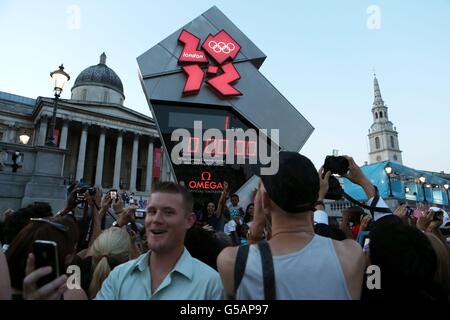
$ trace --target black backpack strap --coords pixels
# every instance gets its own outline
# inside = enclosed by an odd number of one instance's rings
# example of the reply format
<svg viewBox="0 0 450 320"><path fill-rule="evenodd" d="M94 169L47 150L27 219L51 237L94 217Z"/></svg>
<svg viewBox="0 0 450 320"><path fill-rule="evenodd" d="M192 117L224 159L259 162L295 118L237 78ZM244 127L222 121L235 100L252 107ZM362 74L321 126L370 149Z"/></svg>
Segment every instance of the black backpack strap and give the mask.
<svg viewBox="0 0 450 320"><path fill-rule="evenodd" d="M234 294L236 298L236 296L238 288L243 278L245 272L247 261L249 250L249 245L243 245L238 248L238 250L236 258L234 274Z"/></svg>
<svg viewBox="0 0 450 320"><path fill-rule="evenodd" d="M270 247L267 241L265 240L258 243L259 249L261 256L261 260L263 276L264 290L265 300L276 300L275 281L274 267L273 263L273 259Z"/></svg>

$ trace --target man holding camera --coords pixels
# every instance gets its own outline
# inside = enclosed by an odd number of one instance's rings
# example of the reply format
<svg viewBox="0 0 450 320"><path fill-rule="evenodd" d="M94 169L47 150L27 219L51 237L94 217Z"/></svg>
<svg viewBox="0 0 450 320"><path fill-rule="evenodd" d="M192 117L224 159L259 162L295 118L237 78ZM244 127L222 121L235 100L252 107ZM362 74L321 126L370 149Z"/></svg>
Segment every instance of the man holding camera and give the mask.
<svg viewBox="0 0 450 320"><path fill-rule="evenodd" d="M318 198L320 179L315 167L309 159L295 152L279 152L280 166L277 174L270 176L262 176L255 199L254 221L250 229L248 237L251 243L260 242L249 247L247 257L243 258L244 254L238 253L239 249L230 247L223 250L218 259L218 267L228 296L240 299L286 299L290 300L309 299L317 300L338 299L360 299L365 264L363 252L358 243L352 240L337 241L314 234L312 217ZM375 196L375 189L352 159L348 157L349 167L347 178L363 187L369 198ZM267 242L261 241L268 218L272 221L272 238ZM235 279L240 282L235 284Z"/></svg>

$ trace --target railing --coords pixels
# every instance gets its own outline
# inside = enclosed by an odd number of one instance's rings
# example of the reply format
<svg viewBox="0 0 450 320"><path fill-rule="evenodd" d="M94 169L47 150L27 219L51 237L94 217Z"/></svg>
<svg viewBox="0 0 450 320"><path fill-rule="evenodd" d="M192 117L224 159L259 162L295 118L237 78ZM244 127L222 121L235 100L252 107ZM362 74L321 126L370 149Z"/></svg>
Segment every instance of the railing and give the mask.
<svg viewBox="0 0 450 320"><path fill-rule="evenodd" d="M350 202L346 200L341 200L339 201L326 201L325 203L325 207L327 212L329 216L333 216L340 217L342 216L342 211L354 205Z"/></svg>

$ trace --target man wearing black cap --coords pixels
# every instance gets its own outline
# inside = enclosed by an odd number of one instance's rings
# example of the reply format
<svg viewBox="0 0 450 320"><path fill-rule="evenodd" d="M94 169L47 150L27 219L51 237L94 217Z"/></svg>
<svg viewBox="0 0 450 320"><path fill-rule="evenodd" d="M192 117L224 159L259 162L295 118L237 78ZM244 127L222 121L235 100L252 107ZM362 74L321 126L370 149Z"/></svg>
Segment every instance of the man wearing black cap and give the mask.
<svg viewBox="0 0 450 320"><path fill-rule="evenodd" d="M318 173L309 159L297 153L282 151L279 155L279 171L273 175L262 175L255 198L254 221L249 232L249 240L254 243L262 240L267 218L271 219L272 229L272 236L269 242L262 241L245 249L231 247L224 249L218 258L218 266L227 295L239 299L315 299L319 300L336 299L360 299L365 262L361 247L353 240L337 241L314 234L312 216L318 196L320 182ZM352 159L348 157L350 164L350 171L347 177L352 181L360 185L370 193L373 187Z"/></svg>

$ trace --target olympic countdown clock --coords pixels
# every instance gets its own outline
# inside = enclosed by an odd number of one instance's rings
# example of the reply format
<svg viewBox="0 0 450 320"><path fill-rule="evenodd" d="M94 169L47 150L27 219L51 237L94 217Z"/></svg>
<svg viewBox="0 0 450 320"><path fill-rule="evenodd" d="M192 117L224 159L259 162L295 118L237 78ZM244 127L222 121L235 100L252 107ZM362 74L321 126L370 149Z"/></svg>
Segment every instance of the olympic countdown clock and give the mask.
<svg viewBox="0 0 450 320"><path fill-rule="evenodd" d="M311 124L282 95L258 70L266 58L263 52L215 6L178 30L137 58L142 86L161 137L166 157L170 157L178 141L172 141L173 132L178 129L183 129L192 134L186 150L175 156L184 158L189 157L190 153L205 152L213 145L221 150L224 156L229 153L246 158L258 152L258 140L247 139L230 143L226 137L226 132L232 129L266 129L269 133L266 141L271 142L271 130L279 130L279 140L276 148L293 151L299 151L313 131ZM252 177L249 163L236 164L223 161L213 162L184 161L181 165L171 159L171 169L177 181L185 185L194 195L197 202L203 205L206 201L216 201L223 187L223 181L228 181L233 192L242 188ZM209 129L217 129L223 133L224 138L213 141L205 141L195 135L195 121L200 121L202 125L202 133Z"/></svg>

